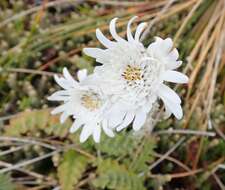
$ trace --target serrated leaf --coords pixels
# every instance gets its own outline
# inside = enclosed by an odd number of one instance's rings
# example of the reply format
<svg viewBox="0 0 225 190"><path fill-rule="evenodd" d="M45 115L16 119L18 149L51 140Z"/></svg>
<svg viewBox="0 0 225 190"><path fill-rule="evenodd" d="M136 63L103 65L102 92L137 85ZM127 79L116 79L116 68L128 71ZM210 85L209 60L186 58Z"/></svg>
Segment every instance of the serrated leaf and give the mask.
<svg viewBox="0 0 225 190"><path fill-rule="evenodd" d="M127 169L125 165L119 164L117 161L108 159L107 160L103 160L98 163L98 166L97 171L98 177L92 182L95 187L98 188L106 188L118 190L145 190L145 188L143 184L143 178L137 175L131 171Z"/></svg>
<svg viewBox="0 0 225 190"><path fill-rule="evenodd" d="M8 125L5 130L5 134L11 136L20 136L29 132L32 134L36 134L38 130L39 131L42 131L47 134L49 135L53 135L62 138L66 136L72 123L69 119L63 124L60 124L59 118L58 114L57 116L50 115L50 109L44 109L40 110L28 111L18 114L14 119L13 117L10 121L9 127Z"/></svg>
<svg viewBox="0 0 225 190"><path fill-rule="evenodd" d="M154 158L153 158L152 154L156 145L155 140L151 137L152 138L148 138L144 139L143 144L141 145L139 145L138 150L133 155L132 159L132 163L129 165L132 170L136 173L144 172L148 170L148 163L152 162Z"/></svg>
<svg viewBox="0 0 225 190"><path fill-rule="evenodd" d="M61 188L64 190L74 190L74 187L78 182L82 175L85 170L88 163L88 159L85 157L77 153L73 150L70 150L65 153L62 161L58 168L58 176Z"/></svg>
<svg viewBox="0 0 225 190"><path fill-rule="evenodd" d="M137 139L135 139L132 133L123 132L118 134L113 138L110 138L106 136L102 136L101 143L97 144L96 145L96 146L101 152L106 153L110 156L118 156L122 157L132 153L134 149L137 145L138 143Z"/></svg>

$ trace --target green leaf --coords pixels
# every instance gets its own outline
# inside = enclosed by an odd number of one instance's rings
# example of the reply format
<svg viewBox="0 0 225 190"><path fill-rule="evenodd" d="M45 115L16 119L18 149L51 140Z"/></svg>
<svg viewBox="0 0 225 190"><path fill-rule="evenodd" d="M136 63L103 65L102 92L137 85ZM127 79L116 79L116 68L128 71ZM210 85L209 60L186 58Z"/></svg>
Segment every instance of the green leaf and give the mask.
<svg viewBox="0 0 225 190"><path fill-rule="evenodd" d="M98 176L92 183L95 187L100 188L106 188L118 190L145 190L145 188L143 184L143 178L137 175L131 171L127 169L125 165L119 164L117 161L109 159L105 159L107 160L101 160L98 164L97 172Z"/></svg>
<svg viewBox="0 0 225 190"><path fill-rule="evenodd" d="M61 188L64 190L74 190L74 186L78 183L80 178L81 178L83 173L85 170L88 163L88 159L85 157L77 153L73 150L70 150L65 153L62 161L58 168L58 176Z"/></svg>
<svg viewBox="0 0 225 190"><path fill-rule="evenodd" d="M125 132L127 131L119 133L113 138L110 138L106 136L102 135L101 143L97 144L96 145L98 149L99 150L104 153L105 153L110 156L118 156L123 157L129 154L133 154L132 153L134 149L138 144L139 140L135 138L131 132Z"/></svg>
<svg viewBox="0 0 225 190"><path fill-rule="evenodd" d="M143 144L140 144L138 148L133 155L132 159L132 163L129 163L129 168L131 168L134 172L141 173L139 172L144 172L148 171L148 167L149 163L153 161L154 160L154 156L153 158L152 153L154 152L153 148L154 150L156 143L155 144L155 139L150 136L149 138L145 138L142 143Z"/></svg>
<svg viewBox="0 0 225 190"><path fill-rule="evenodd" d="M11 181L10 175L6 174L0 174L0 190L15 190L15 189L14 185Z"/></svg>
<svg viewBox="0 0 225 190"><path fill-rule="evenodd" d="M10 122L9 126L7 126L5 130L5 134L11 136L20 136L25 134L29 132L30 133L34 135L39 131L41 131L47 134L48 135L52 135L63 138L67 135L70 127L72 123L69 119L63 124L60 124L59 117L58 115L54 116L50 115L50 109L41 109L43 110L38 110L28 111L22 112L16 116L17 117L11 119Z"/></svg>

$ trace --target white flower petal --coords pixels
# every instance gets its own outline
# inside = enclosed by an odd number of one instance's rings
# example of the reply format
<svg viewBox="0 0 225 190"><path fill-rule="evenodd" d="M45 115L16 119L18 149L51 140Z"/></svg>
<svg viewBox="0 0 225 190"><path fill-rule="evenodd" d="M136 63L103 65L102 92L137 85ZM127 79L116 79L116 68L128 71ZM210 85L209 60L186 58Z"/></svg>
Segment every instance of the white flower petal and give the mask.
<svg viewBox="0 0 225 190"><path fill-rule="evenodd" d="M93 132L93 138L96 143L99 143L100 142L101 128L99 125L96 125L96 127Z"/></svg>
<svg viewBox="0 0 225 190"><path fill-rule="evenodd" d="M176 71L172 71L168 70L169 71L165 71L163 74L163 80L170 82L177 83L187 83L188 81L188 77L185 75L181 73Z"/></svg>
<svg viewBox="0 0 225 190"><path fill-rule="evenodd" d="M70 98L68 92L69 91L62 90L60 91L58 91L52 94L51 96L47 97L48 100L53 101L68 101Z"/></svg>
<svg viewBox="0 0 225 190"><path fill-rule="evenodd" d="M179 104L181 103L181 99L180 98L177 94L177 93L167 86L163 84L161 84L158 91L158 95L161 99L165 99L165 98L171 101L172 102Z"/></svg>
<svg viewBox="0 0 225 190"><path fill-rule="evenodd" d="M111 20L109 30L110 28L110 32L112 36L116 41L121 42L125 42L125 40L118 35L116 31L116 22L118 18L115 18Z"/></svg>
<svg viewBox="0 0 225 190"><path fill-rule="evenodd" d="M70 84L71 86L75 86L76 88L77 84L77 83L70 74L67 69L67 68L64 67L63 70L63 74L65 78Z"/></svg>
<svg viewBox="0 0 225 190"><path fill-rule="evenodd" d="M146 102L142 108L142 110L146 113L148 113L152 108L152 102ZM153 101L154 103L157 99L157 96L152 97L154 96L151 97Z"/></svg>
<svg viewBox="0 0 225 190"><path fill-rule="evenodd" d="M66 90L61 90L57 91L50 96L68 96L69 94L70 93Z"/></svg>
<svg viewBox="0 0 225 190"><path fill-rule="evenodd" d="M96 36L99 41L106 47L108 48L112 48L115 44L115 42L113 42L106 38L102 33L100 29L96 29Z"/></svg>
<svg viewBox="0 0 225 190"><path fill-rule="evenodd" d="M126 113L125 111L121 111L117 110L117 112L115 112L110 115L109 122L109 126L112 128L116 127L117 125L121 124L124 118Z"/></svg>
<svg viewBox="0 0 225 190"><path fill-rule="evenodd" d="M87 69L81 69L83 70L79 70L77 73L78 80L81 82L82 81L87 77Z"/></svg>
<svg viewBox="0 0 225 190"><path fill-rule="evenodd" d="M172 112L170 110L168 106L164 105L165 109L164 117L162 118L167 119L171 116Z"/></svg>
<svg viewBox="0 0 225 190"><path fill-rule="evenodd" d="M133 42L134 40L131 30L131 25L133 21L137 18L139 17L135 16L133 17L128 21L127 28L127 36L128 42Z"/></svg>
<svg viewBox="0 0 225 190"><path fill-rule="evenodd" d="M143 31L147 25L147 23L140 23L137 28L135 34L135 41L139 42L140 38L140 36Z"/></svg>
<svg viewBox="0 0 225 190"><path fill-rule="evenodd" d="M181 105L177 103L175 103L166 98L164 98L162 99L166 107L167 106L168 108L174 115L177 119L181 119L183 117L183 113Z"/></svg>
<svg viewBox="0 0 225 190"><path fill-rule="evenodd" d="M144 124L145 123L147 114L141 110L140 110L136 113L135 118L133 124L133 129L136 131L138 131Z"/></svg>
<svg viewBox="0 0 225 190"><path fill-rule="evenodd" d="M111 128L108 127L107 120L103 120L102 125L104 131L106 135L108 135L110 137L114 137L114 134Z"/></svg>
<svg viewBox="0 0 225 190"><path fill-rule="evenodd" d="M167 62L167 65L166 65L168 69L169 69L173 70L178 68L182 65L182 61L173 61L169 60L165 62Z"/></svg>
<svg viewBox="0 0 225 190"><path fill-rule="evenodd" d="M175 47L169 54L169 55L171 58L171 59L176 61L178 59L179 55L178 51Z"/></svg>
<svg viewBox="0 0 225 190"><path fill-rule="evenodd" d="M129 126L129 124L133 121L134 117L135 116L133 111L131 111L127 113L123 122L122 121L122 125L121 123L116 129L117 131L121 131L123 129Z"/></svg>
<svg viewBox="0 0 225 190"><path fill-rule="evenodd" d="M76 119L70 129L70 133L74 133L75 132L84 124L84 122L78 119Z"/></svg>
<svg viewBox="0 0 225 190"><path fill-rule="evenodd" d="M82 143L86 141L90 136L93 132L93 128L91 128L96 126L92 126L89 124L87 124L83 126L83 129L80 135L80 142Z"/></svg>
<svg viewBox="0 0 225 190"><path fill-rule="evenodd" d="M163 42L163 39L161 37L157 36L155 36L155 41L158 42Z"/></svg>
<svg viewBox="0 0 225 190"><path fill-rule="evenodd" d="M150 55L162 62L164 62L164 60L168 60L168 64L170 60L171 61L176 61L174 60L173 59L173 55L170 56L170 52L173 46L173 42L172 42L171 38L166 38L164 41L163 39L159 37L155 37L156 41L152 43L148 46L147 51Z"/></svg>
<svg viewBox="0 0 225 190"><path fill-rule="evenodd" d="M83 51L85 54L91 57L96 58L96 59L104 56L104 50L103 50L99 48L84 48Z"/></svg>
<svg viewBox="0 0 225 190"><path fill-rule="evenodd" d="M162 52L161 47L162 41L161 43L161 38L157 37L155 38L158 39L154 42L149 44L148 49L147 47L147 51L152 57L153 55L153 58L159 59L159 60L163 58L164 56L165 58L165 55L163 51Z"/></svg>
<svg viewBox="0 0 225 190"><path fill-rule="evenodd" d="M109 57L107 53L107 50L105 50L98 48L84 48L83 51L85 54L96 59L96 62L102 63L103 64L107 64L105 63L109 62Z"/></svg>
<svg viewBox="0 0 225 190"><path fill-rule="evenodd" d="M51 96L47 98L48 100L53 101L64 101L65 102L69 100L71 98L67 96Z"/></svg>
<svg viewBox="0 0 225 190"><path fill-rule="evenodd" d="M66 104L62 104L64 105L61 105L52 110L51 113L53 115L57 114L66 110Z"/></svg>
<svg viewBox="0 0 225 190"><path fill-rule="evenodd" d="M161 50L165 52L165 53L169 53L171 50L173 46L173 42L171 38L167 38L161 42Z"/></svg>
<svg viewBox="0 0 225 190"><path fill-rule="evenodd" d="M70 89L70 86L66 80L56 75L54 75L54 78L58 85L65 89Z"/></svg>
<svg viewBox="0 0 225 190"><path fill-rule="evenodd" d="M60 117L60 122L61 124L64 123L69 116L67 113L68 112L63 112Z"/></svg>

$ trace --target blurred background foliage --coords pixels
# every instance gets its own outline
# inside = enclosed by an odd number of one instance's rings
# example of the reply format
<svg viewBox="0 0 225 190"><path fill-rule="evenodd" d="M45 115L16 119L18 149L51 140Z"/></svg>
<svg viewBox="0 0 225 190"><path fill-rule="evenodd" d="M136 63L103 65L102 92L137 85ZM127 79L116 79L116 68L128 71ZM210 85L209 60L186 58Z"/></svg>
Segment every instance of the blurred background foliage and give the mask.
<svg viewBox="0 0 225 190"><path fill-rule="evenodd" d="M0 190L39 190L43 189L66 190L84 189L89 190L101 190L105 189L120 190L185 190L210 190L225 189L225 170L219 166L225 162L225 35L225 0L147 0L133 1L99 0L0 0ZM150 27L144 35L143 43L147 46L156 36L173 38L180 53L180 59L184 61L182 70L191 78L187 86L174 86L183 98L184 118L180 122L172 118L165 120L159 119L152 133L140 134L134 134L128 130L118 134L113 139L102 136L101 144L94 144L92 139L83 144L79 144L79 133L69 135L68 131L72 121L68 120L65 124L60 124L57 116L50 116L50 108L57 105L47 101L46 97L59 88L53 80L53 74L61 72L63 67L67 66L76 79L76 71L85 67L91 73L97 63L82 53L82 48L89 46L100 46L95 36L95 30L98 26L110 37L108 33L108 22L115 16L121 18L118 23L118 30L121 36L125 36L125 29L127 20L134 15L139 16L138 22L143 21L148 22ZM201 131L200 135L195 133L191 134L192 130ZM207 130L216 135L208 135ZM171 133L170 127L174 129Z"/></svg>

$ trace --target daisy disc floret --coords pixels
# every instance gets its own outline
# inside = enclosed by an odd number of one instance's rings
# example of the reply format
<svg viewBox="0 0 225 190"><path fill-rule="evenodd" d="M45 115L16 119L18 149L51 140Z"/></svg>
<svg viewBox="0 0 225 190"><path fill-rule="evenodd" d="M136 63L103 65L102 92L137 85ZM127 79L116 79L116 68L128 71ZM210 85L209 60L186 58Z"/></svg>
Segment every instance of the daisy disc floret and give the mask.
<svg viewBox="0 0 225 190"><path fill-rule="evenodd" d="M51 95L48 99L52 101L62 101L63 104L55 108L52 112L52 114L56 114L61 113L60 122L63 123L71 115L75 120L69 131L72 133L83 127L80 136L80 141L83 142L85 141L92 135L95 142L100 142L100 136L102 128L108 136L113 137L114 135L112 129L108 127L108 123L104 116L108 109L109 103L108 99L96 85L92 85L94 80L92 75L87 76L87 70L82 70L78 72L78 76L79 82L74 79L65 67L63 70L63 78L55 75L55 79L59 86L63 87L63 90L58 91Z"/></svg>
<svg viewBox="0 0 225 190"><path fill-rule="evenodd" d="M117 18L112 19L110 23L109 29L114 41L107 39L103 34L100 29L96 29L96 37L106 49L94 48L84 48L84 53L96 59L96 61L102 64L102 65L95 68L94 73L100 82L100 86L107 95L112 97L114 102L110 117L111 119L108 125L115 126L118 131L126 127L133 121L133 130L139 130L145 122L147 115L151 110L153 105L159 97L163 101L167 114L173 113L177 119L181 119L183 115L180 97L170 88L163 82L184 83L188 83L188 77L180 72L174 71L176 69L183 63L177 59L179 55L176 48L173 48L173 41L169 38L165 39L165 40L158 37L155 38L155 42L151 43L146 49L140 41L140 37L147 23L141 23L138 25L134 37L131 31L131 23L138 17L132 17L127 24L127 41L119 36L116 31L116 24Z"/></svg>

